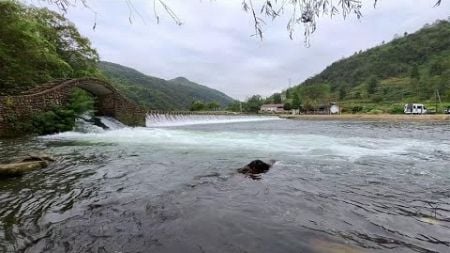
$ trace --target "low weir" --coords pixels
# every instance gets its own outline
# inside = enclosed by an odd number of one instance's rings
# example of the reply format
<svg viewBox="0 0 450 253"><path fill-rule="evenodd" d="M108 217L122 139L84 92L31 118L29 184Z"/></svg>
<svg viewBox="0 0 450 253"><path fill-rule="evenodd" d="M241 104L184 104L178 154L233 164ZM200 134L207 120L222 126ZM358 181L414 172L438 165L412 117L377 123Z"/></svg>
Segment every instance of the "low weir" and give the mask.
<svg viewBox="0 0 450 253"><path fill-rule="evenodd" d="M172 112L152 111L147 114L146 121L146 127L159 127L182 126L186 125L209 124L221 124L225 123L246 122L262 121L271 120L277 120L280 118L273 116L243 115L239 114L235 114L223 112L208 112L204 113L192 112Z"/></svg>

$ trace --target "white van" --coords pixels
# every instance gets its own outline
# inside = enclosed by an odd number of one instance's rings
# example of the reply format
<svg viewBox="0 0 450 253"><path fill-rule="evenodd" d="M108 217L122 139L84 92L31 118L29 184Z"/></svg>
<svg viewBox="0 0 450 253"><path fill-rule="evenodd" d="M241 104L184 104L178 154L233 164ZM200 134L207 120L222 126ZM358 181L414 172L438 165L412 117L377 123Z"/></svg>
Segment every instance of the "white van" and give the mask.
<svg viewBox="0 0 450 253"><path fill-rule="evenodd" d="M407 114L426 114L427 112L427 111L426 107L422 104L405 104L404 109L404 113Z"/></svg>

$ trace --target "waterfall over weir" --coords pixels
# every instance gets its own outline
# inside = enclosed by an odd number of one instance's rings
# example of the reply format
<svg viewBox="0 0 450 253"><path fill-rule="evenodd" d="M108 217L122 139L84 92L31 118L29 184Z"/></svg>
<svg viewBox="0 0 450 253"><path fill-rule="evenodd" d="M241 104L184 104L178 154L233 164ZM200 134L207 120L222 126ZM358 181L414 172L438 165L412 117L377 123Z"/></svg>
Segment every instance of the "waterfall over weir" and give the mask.
<svg viewBox="0 0 450 253"><path fill-rule="evenodd" d="M148 113L146 119L146 127L161 127L180 126L189 125L212 124L220 124L227 123L246 122L262 121L273 120L280 120L280 118L273 116L266 116L244 115L222 115L200 114L159 113Z"/></svg>

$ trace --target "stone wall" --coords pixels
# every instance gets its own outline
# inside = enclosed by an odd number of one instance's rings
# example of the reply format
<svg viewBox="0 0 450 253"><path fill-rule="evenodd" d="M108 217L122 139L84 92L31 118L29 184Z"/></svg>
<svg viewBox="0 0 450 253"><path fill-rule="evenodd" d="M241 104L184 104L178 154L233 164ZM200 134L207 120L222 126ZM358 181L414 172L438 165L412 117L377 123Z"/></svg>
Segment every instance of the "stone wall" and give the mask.
<svg viewBox="0 0 450 253"><path fill-rule="evenodd" d="M21 128L21 123L32 118L33 115L48 110L55 105L59 106L67 103L74 88L78 87L87 91L97 97L96 108L98 115L110 116L115 118L127 125L134 126L145 126L145 110L133 102L124 97L114 88L108 83L101 80L89 78L80 79L66 80L51 87L44 90L34 90L34 93L20 96L4 96L0 97L0 136L7 136Z"/></svg>

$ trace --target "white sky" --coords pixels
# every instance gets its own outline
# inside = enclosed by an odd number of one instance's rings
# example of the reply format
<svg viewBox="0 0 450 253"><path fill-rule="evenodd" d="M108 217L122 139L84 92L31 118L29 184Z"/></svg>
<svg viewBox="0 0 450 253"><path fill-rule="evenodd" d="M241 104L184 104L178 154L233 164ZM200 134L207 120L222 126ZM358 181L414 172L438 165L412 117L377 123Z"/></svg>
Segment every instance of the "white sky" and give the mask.
<svg viewBox="0 0 450 253"><path fill-rule="evenodd" d="M157 25L153 11L153 0L129 0L140 14L132 13L132 25L129 21L130 13L125 0L88 0L91 10L80 7L70 9L67 17L74 22L82 34L90 39L93 45L98 51L102 60L113 62L134 68L146 74L167 79L183 76L191 80L222 91L234 98L243 99L254 94L266 96L289 87L289 79L295 85L321 71L334 61L351 55L357 51L366 49L392 39L395 34L411 33L419 29L426 23L431 23L438 19L445 19L450 16L450 1L444 1L439 8L432 8L436 0L380 0L376 9L373 8L373 0L362 0L365 4L362 19L351 18L344 21L341 17L322 18L318 25L318 29L311 38L311 47L305 48L303 41L303 30L300 26L293 41L289 39L286 28L287 16L274 21L267 20L264 41L251 36L254 32L251 17L241 9L241 0L165 0L183 21L184 25L178 26L159 8L161 22ZM96 30L92 29L95 19L94 10L97 14ZM40 5L36 0L29 0L36 5Z"/></svg>

